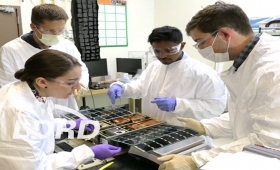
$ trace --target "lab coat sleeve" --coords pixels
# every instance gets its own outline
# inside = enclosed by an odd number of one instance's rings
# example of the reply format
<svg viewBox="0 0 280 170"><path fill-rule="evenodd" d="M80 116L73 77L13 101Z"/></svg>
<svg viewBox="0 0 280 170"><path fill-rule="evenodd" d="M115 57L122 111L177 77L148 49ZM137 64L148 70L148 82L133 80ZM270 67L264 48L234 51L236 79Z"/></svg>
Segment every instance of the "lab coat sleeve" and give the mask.
<svg viewBox="0 0 280 170"><path fill-rule="evenodd" d="M250 132L245 136L234 142L221 147L212 149L208 151L202 151L191 154L198 166L200 166L206 163L216 156L221 152L228 152L233 153L242 151L243 147L250 144L257 144L279 149L280 149L280 137L279 133L280 125L280 97L280 85L279 87L280 82L279 75L274 72L274 70L262 75L258 77L256 81L252 80L250 86L249 84L250 89L247 89L245 93L248 94L248 98L247 98L240 102L240 106L236 105L235 112L238 112L240 107L242 109L247 108L247 112L242 114L249 114L244 116L243 120L236 122L233 121L235 126L238 126L238 124L245 124L248 129L245 129ZM212 120L202 123L207 130L210 135L217 136L217 133L222 132L222 129L216 132L212 131L220 128L225 129L229 128L224 128L222 120L216 119L210 119ZM243 122L244 118L247 121ZM239 113L235 113L236 115Z"/></svg>
<svg viewBox="0 0 280 170"><path fill-rule="evenodd" d="M13 54L7 49L3 46L0 49L0 88L7 84L11 82L17 81L17 80L14 76L15 72L19 70L15 70L14 67L11 67L15 64L11 63L11 60L9 59L13 58Z"/></svg>
<svg viewBox="0 0 280 170"><path fill-rule="evenodd" d="M70 152L62 152L51 154L46 156L47 163L46 166L47 168L51 170L54 169L59 169L63 170L68 169L73 169L77 168L80 164L85 163L93 159L94 158L94 154L91 149L87 146L86 145L82 145L75 148ZM40 169L44 169L45 168L43 165L42 168L38 168Z"/></svg>
<svg viewBox="0 0 280 170"><path fill-rule="evenodd" d="M66 126L66 124L68 120L63 118L54 118L54 132L57 130L58 126L62 126L64 129Z"/></svg>
<svg viewBox="0 0 280 170"><path fill-rule="evenodd" d="M197 166L198 167L202 166L213 159L214 158L219 155L219 153L223 152L232 153L241 152L245 146L249 145L250 144L258 144L263 145L263 144L259 139L257 135L257 134L252 133L248 135L248 137L243 138L236 141L222 146L217 148L213 148L210 150L205 150L197 152L193 152L192 155L192 157Z"/></svg>
<svg viewBox="0 0 280 170"><path fill-rule="evenodd" d="M20 169L24 170L35 169L44 169L50 170L59 169L63 170L70 169L75 169L78 165L89 161L94 158L94 154L89 147L83 145L75 148L70 152L65 152L53 153L53 143L48 146L44 146L46 151L47 150L52 153L47 154L41 148L41 141L46 138L50 138L54 140L54 136L45 135L49 132L43 132L41 126L40 121L22 112L17 112L22 122L24 122L24 127L19 121L18 116L13 116L8 119L4 119L2 126L4 130L0 133L6 134L1 136L0 159L1 169ZM17 133L22 136L14 136L16 132L16 124L19 124L19 132ZM5 114L1 115L8 115L12 110L8 110ZM8 127L4 128L4 125Z"/></svg>
<svg viewBox="0 0 280 170"><path fill-rule="evenodd" d="M130 98L137 99L142 98L142 93L143 83L146 78L147 74L147 73L149 69L148 68L144 70L138 79L134 80L133 80L129 83L123 84L125 83L118 82L116 83L122 85L123 89L122 90L122 97L125 98Z"/></svg>
<svg viewBox="0 0 280 170"><path fill-rule="evenodd" d="M79 51L78 50L74 44L73 47L74 45L73 49L74 47L73 51L74 49L73 53L74 53L73 55L79 62L82 66L81 69L82 67L82 76L80 82L81 83L87 87L85 88L88 88L89 82L89 76L88 69L85 64L81 59L81 55Z"/></svg>
<svg viewBox="0 0 280 170"><path fill-rule="evenodd" d="M201 122L205 129L207 135L214 139L216 138L227 137L233 137L232 128L230 124L229 113L227 112L218 117L216 117L209 119L205 119L201 120Z"/></svg>
<svg viewBox="0 0 280 170"><path fill-rule="evenodd" d="M195 99L187 98L189 99L183 98L176 98L176 105L175 110L172 112L179 115L177 116L188 118L192 118L197 120L208 119L217 116L221 115L223 113L226 106L226 101L227 99L225 86L221 79L217 75L212 73L207 73L209 74L204 74L197 77L199 79L195 93L196 98Z"/></svg>

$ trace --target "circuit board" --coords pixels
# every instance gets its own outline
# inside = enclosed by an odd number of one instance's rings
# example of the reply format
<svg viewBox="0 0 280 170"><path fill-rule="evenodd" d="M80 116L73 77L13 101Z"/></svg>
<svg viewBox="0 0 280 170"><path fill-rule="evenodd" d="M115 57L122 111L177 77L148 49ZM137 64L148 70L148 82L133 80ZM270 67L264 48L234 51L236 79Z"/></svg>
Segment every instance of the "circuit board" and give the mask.
<svg viewBox="0 0 280 170"><path fill-rule="evenodd" d="M96 108L94 109L83 110L79 112L81 113L88 118L93 120L100 121L109 120L115 118L122 117L128 115L133 114L133 113L121 108L111 109L113 110L107 110L104 108ZM79 118L79 117L70 113L69 113L65 115L66 117L74 120Z"/></svg>
<svg viewBox="0 0 280 170"><path fill-rule="evenodd" d="M147 152L167 146L195 136L200 133L191 129L179 126L170 125L140 113L133 113L121 108L112 109L98 108L93 109L88 109L79 112L90 119L99 121L101 127L98 136L92 140L96 143L108 143L117 146L124 145L133 146L138 149L144 152ZM67 114L65 115L68 119L72 119L74 120L80 118L72 114Z"/></svg>
<svg viewBox="0 0 280 170"><path fill-rule="evenodd" d="M133 133L128 133L114 138L110 138L110 143L112 144L117 143L121 143L129 145L133 145L137 148L144 152L147 152L156 149L161 148L174 143L181 141L199 134L200 133L191 129L177 126L176 126L165 124L159 124L161 125L156 125L132 132Z"/></svg>

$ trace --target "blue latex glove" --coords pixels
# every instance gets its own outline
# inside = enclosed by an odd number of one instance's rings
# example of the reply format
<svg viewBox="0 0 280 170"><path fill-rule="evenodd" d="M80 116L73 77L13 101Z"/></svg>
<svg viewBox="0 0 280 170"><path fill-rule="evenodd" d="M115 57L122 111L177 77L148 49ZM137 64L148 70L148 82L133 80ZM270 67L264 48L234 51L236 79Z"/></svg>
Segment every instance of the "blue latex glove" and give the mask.
<svg viewBox="0 0 280 170"><path fill-rule="evenodd" d="M157 97L152 101L150 102L152 103L156 103L159 109L163 111L168 111L166 112L174 111L176 106L176 100L171 98L165 97Z"/></svg>
<svg viewBox="0 0 280 170"><path fill-rule="evenodd" d="M107 144L98 144L100 145L96 145L92 147L90 147L93 152L94 152L95 156L95 158L102 160L108 158L109 158L119 153L120 151L121 153L121 147L117 147Z"/></svg>
<svg viewBox="0 0 280 170"><path fill-rule="evenodd" d="M116 99L121 97L122 93L122 86L119 84L113 84L108 91L107 94L111 100L111 103L114 104L115 104L115 101Z"/></svg>
<svg viewBox="0 0 280 170"><path fill-rule="evenodd" d="M74 120L76 124L76 126L72 129L79 129L81 121L83 120L87 120L88 119L83 119L82 118ZM87 126L86 125L84 129L88 131L90 131L94 130L94 125L90 124ZM66 123L66 127L69 128L70 126L70 124L68 123ZM88 120L90 120L89 118Z"/></svg>

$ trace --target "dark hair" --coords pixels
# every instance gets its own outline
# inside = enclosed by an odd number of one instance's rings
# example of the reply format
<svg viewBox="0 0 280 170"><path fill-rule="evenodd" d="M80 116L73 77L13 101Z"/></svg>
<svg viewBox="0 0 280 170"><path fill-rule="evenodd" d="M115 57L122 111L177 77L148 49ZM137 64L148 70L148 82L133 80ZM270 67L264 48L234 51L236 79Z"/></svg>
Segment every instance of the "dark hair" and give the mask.
<svg viewBox="0 0 280 170"><path fill-rule="evenodd" d="M81 66L77 59L66 53L60 51L47 49L40 52L34 55L25 62L24 69L22 69L18 71L14 75L16 79L20 79L21 81L25 81L28 83L32 83L34 82L36 78L40 77L47 78L45 79L51 78L53 79L57 77L63 76L66 72L70 70L76 66Z"/></svg>
<svg viewBox="0 0 280 170"><path fill-rule="evenodd" d="M148 43L149 41L151 45L154 42L166 41L170 41L176 43L181 43L183 40L183 36L181 31L177 28L169 26L164 26L162 27L155 28L149 36L148 39Z"/></svg>
<svg viewBox="0 0 280 170"><path fill-rule="evenodd" d="M187 24L186 29L187 34L190 35L190 31L196 28L201 32L206 33L211 33L223 27L228 27L234 30L240 34L246 36L250 35L254 32L253 31L248 18L244 11L238 6L233 4L227 4L221 1L217 1L214 5L210 5L203 9L199 11L196 15L192 17L191 21Z"/></svg>
<svg viewBox="0 0 280 170"><path fill-rule="evenodd" d="M31 22L36 25L42 24L44 21L45 20L55 21L56 20L63 20L67 21L68 20L68 16L64 9L56 5L52 4L43 4L35 6L32 10L31 21Z"/></svg>

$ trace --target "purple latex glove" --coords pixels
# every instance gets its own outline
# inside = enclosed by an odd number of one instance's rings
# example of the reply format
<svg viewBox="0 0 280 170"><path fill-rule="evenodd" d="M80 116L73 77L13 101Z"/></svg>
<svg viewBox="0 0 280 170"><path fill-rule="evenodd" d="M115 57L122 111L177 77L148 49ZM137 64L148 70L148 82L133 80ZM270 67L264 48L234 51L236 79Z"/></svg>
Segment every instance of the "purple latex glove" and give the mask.
<svg viewBox="0 0 280 170"><path fill-rule="evenodd" d="M80 124L82 120L91 120L89 119L85 119L79 118L81 119L72 120L75 121L76 125L73 129L79 129L80 128ZM94 125L90 124L86 126L85 127L84 129L88 131L90 131L94 130ZM66 126L68 129L70 126L70 124L67 123Z"/></svg>
<svg viewBox="0 0 280 170"><path fill-rule="evenodd" d="M166 112L174 111L176 106L176 100L171 98L165 97L157 97L152 101L150 102L152 103L156 103L159 109L163 111L168 111Z"/></svg>
<svg viewBox="0 0 280 170"><path fill-rule="evenodd" d="M122 86L119 84L113 84L108 91L107 94L111 100L111 103L114 104L115 104L115 101L116 99L121 97L122 93Z"/></svg>
<svg viewBox="0 0 280 170"><path fill-rule="evenodd" d="M119 153L120 151L121 153L121 147L117 147L107 144L98 144L100 145L96 145L92 147L90 147L93 152L94 152L95 156L95 158L102 160L105 159L109 158Z"/></svg>

